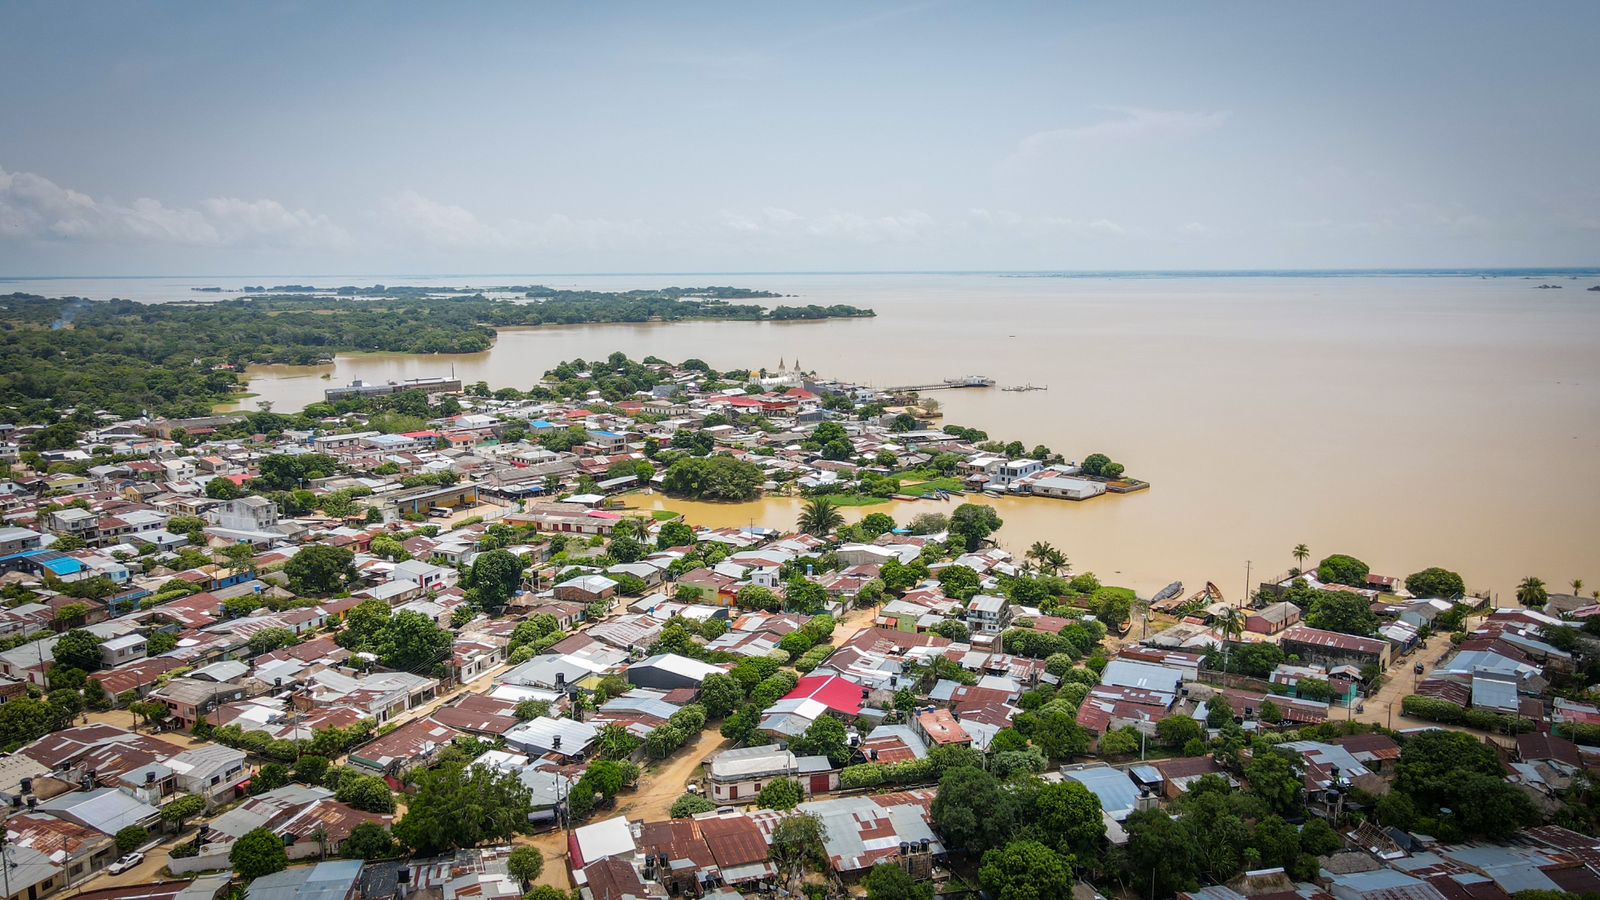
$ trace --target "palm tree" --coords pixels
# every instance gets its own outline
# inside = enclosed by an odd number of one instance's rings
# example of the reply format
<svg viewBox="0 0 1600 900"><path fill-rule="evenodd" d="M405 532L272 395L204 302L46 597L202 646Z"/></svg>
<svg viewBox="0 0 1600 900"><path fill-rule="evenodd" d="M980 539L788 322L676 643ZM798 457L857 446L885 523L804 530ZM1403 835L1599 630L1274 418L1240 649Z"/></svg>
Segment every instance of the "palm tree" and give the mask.
<svg viewBox="0 0 1600 900"><path fill-rule="evenodd" d="M1043 541L1034 541L1024 556L1028 558L1042 563L1045 557L1053 547L1049 542Z"/></svg>
<svg viewBox="0 0 1600 900"><path fill-rule="evenodd" d="M1066 567L1067 559L1063 553L1046 541L1037 541L1032 544L1027 552L1026 557L1033 559L1038 563L1041 570L1054 574L1061 568Z"/></svg>
<svg viewBox="0 0 1600 900"><path fill-rule="evenodd" d="M799 518L798 525L801 531L819 537L824 537L844 525L844 518L832 501L824 497L819 497L806 502L805 506Z"/></svg>
<svg viewBox="0 0 1600 900"><path fill-rule="evenodd" d="M1304 543L1298 543L1294 548L1292 552L1293 557L1297 560L1297 568L1303 572L1305 561L1309 558L1310 552L1308 546Z"/></svg>
<svg viewBox="0 0 1600 900"><path fill-rule="evenodd" d="M1218 624L1224 639L1224 672L1228 670L1228 659L1230 654L1232 638L1242 634L1244 618L1237 608L1229 606L1217 615Z"/></svg>
<svg viewBox="0 0 1600 900"><path fill-rule="evenodd" d="M1577 596L1581 596L1582 589L1584 585L1584 580L1580 578L1576 578L1571 580L1570 584L1573 595Z"/></svg>
<svg viewBox="0 0 1600 900"><path fill-rule="evenodd" d="M1543 607L1548 601L1548 592L1544 583L1539 578L1530 576L1523 579L1517 588L1516 595L1518 602L1527 607Z"/></svg>

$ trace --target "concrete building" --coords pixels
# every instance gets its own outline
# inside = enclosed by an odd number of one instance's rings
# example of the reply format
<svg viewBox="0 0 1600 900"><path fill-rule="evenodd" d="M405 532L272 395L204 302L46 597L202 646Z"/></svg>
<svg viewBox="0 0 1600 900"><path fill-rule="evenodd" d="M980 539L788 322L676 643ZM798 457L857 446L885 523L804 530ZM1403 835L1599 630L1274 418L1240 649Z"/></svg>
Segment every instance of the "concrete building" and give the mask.
<svg viewBox="0 0 1600 900"><path fill-rule="evenodd" d="M790 751L770 745L723 751L711 759L708 779L712 799L719 803L752 802L763 787L779 779L798 780L805 795L837 790L839 774L825 756L798 757Z"/></svg>

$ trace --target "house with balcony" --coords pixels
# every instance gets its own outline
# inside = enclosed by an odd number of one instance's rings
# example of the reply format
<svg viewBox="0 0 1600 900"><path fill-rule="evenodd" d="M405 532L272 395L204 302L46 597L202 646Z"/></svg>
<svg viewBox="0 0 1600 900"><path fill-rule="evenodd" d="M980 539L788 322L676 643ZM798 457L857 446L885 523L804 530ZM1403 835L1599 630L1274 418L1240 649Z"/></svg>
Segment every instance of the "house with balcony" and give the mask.
<svg viewBox="0 0 1600 900"><path fill-rule="evenodd" d="M981 594L973 597L969 603L966 615L966 623L971 633L976 634L998 635L1010 625L1012 616L1010 604L1002 597Z"/></svg>

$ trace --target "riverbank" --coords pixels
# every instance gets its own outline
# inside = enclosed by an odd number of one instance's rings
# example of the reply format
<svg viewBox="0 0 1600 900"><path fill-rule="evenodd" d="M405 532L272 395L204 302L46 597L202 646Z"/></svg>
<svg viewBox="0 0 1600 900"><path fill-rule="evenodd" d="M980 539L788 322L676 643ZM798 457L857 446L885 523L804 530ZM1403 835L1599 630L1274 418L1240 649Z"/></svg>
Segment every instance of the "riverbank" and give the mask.
<svg viewBox="0 0 1600 900"><path fill-rule="evenodd" d="M1600 306L1586 290L1536 291L1521 274L1475 273L1312 273L1025 277L998 275L739 275L738 283L823 303L854 303L877 310L877 318L804 323L702 322L506 329L487 353L449 356L340 356L329 366L252 368L251 390L280 410L303 408L331 384L446 375L526 388L563 358L603 359L613 351L672 359L703 358L717 368L794 361L864 383L886 385L980 371L1003 385L1050 384L1049 392L949 391L938 394L943 420L1058 448L1082 446L1085 435L1159 489L1106 502L1050 505L1057 524L1040 523L1039 532L1099 572L1121 570L1140 585L1216 581L1236 596L1247 562L1277 571L1295 564L1288 550L1301 541L1320 551L1348 550L1388 573L1431 562L1462 572L1471 588L1492 590L1508 603L1519 580L1533 574L1555 584L1595 574L1590 536L1600 533L1600 493L1591 472L1600 447L1600 380L1593 377L1593 348L1600 344ZM154 300L197 283L241 286L255 281L161 280L19 283L15 289ZM657 286L660 276L553 278L550 283L619 291ZM1500 490L1511 469L1540 473ZM370 283L372 278L345 277L327 283Z"/></svg>

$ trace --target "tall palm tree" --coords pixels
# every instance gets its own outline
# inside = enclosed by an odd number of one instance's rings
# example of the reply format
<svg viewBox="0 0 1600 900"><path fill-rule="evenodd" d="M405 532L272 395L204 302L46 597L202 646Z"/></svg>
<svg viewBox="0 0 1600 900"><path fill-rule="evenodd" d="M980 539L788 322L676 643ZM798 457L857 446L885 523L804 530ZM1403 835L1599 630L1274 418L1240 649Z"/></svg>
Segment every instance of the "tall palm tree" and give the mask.
<svg viewBox="0 0 1600 900"><path fill-rule="evenodd" d="M1584 580L1580 578L1575 578L1571 580L1570 584L1573 595L1577 596L1581 596L1582 589L1584 585Z"/></svg>
<svg viewBox="0 0 1600 900"><path fill-rule="evenodd" d="M844 518L832 501L824 497L820 497L807 501L799 519L798 526L803 532L819 537L824 537L836 530L844 524Z"/></svg>
<svg viewBox="0 0 1600 900"><path fill-rule="evenodd" d="M1548 601L1548 592L1544 583L1540 578L1530 576L1523 579L1517 588L1516 595L1518 602L1527 607L1543 607Z"/></svg>
<svg viewBox="0 0 1600 900"><path fill-rule="evenodd" d="M1229 606L1217 615L1218 624L1224 639L1224 671L1227 672L1232 639L1242 634L1244 618L1241 612L1235 607Z"/></svg>
<svg viewBox="0 0 1600 900"><path fill-rule="evenodd" d="M1303 572L1305 561L1309 558L1310 552L1308 546L1304 543L1298 543L1294 548L1292 552L1293 557L1297 560L1297 568Z"/></svg>
<svg viewBox="0 0 1600 900"><path fill-rule="evenodd" d="M1053 548L1049 542L1045 541L1034 541L1026 553L1025 556L1042 564L1045 558Z"/></svg>
<svg viewBox="0 0 1600 900"><path fill-rule="evenodd" d="M1067 565L1067 558L1062 552L1047 541L1035 541L1025 555L1038 563L1041 570L1054 574L1060 569Z"/></svg>

